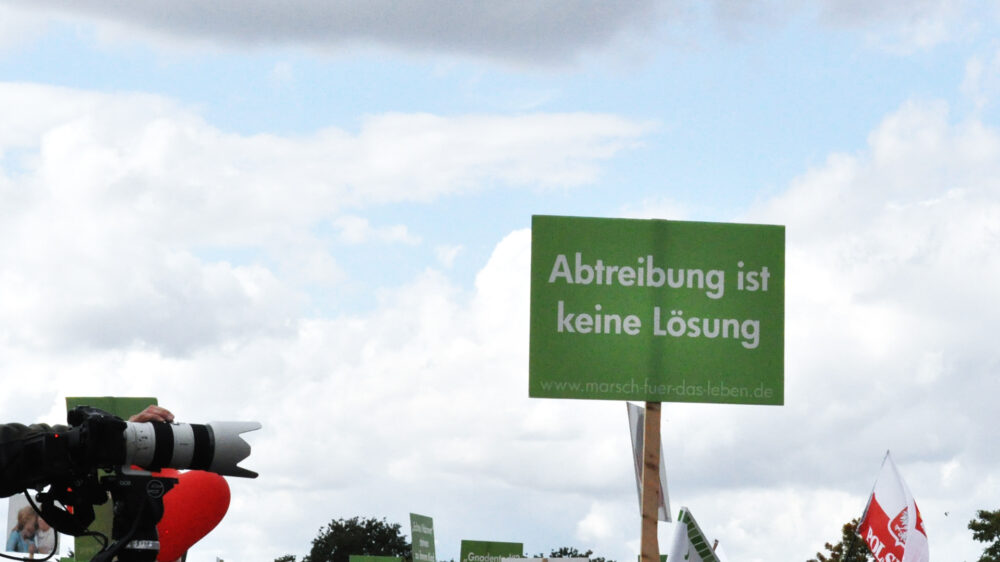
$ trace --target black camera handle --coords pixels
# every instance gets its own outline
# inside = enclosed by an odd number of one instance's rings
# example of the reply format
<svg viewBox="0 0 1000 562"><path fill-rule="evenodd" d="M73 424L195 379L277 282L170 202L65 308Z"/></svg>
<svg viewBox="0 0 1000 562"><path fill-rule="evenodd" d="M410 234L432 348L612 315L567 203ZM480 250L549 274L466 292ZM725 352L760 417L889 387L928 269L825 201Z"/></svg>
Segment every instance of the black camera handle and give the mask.
<svg viewBox="0 0 1000 562"><path fill-rule="evenodd" d="M97 481L96 474L77 487L51 485L49 490L38 494L41 515L56 531L74 536L95 535L103 538L104 547L90 562L109 562L117 557L118 562L152 562L156 560L160 545L156 525L163 516L163 496L179 481L175 478L156 476L149 472L133 470L122 467ZM110 492L113 503L112 543L108 544L106 536L86 530L95 517L93 506L103 504ZM72 506L72 512L56 505L56 501L65 506Z"/></svg>
<svg viewBox="0 0 1000 562"><path fill-rule="evenodd" d="M156 476L148 472L124 470L121 472L104 477L101 481L110 491L114 504L114 516L112 530L113 543L93 558L91 562L110 562L117 555L118 562L155 562L160 546L158 533L156 527L163 515L163 496L179 481L175 478Z"/></svg>

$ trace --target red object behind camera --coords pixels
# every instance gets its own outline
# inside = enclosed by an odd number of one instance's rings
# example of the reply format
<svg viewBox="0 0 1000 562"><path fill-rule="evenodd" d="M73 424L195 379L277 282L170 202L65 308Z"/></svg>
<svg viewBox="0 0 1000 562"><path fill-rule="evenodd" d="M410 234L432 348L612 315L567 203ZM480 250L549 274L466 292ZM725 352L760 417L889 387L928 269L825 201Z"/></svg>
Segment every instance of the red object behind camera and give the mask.
<svg viewBox="0 0 1000 562"><path fill-rule="evenodd" d="M230 491L226 480L217 473L193 470L182 473L172 469L165 469L156 474L178 479L178 483L163 496L164 514L157 526L160 544L160 550L157 558L157 562L173 562L179 558L196 543L217 526L227 512L230 501Z"/></svg>

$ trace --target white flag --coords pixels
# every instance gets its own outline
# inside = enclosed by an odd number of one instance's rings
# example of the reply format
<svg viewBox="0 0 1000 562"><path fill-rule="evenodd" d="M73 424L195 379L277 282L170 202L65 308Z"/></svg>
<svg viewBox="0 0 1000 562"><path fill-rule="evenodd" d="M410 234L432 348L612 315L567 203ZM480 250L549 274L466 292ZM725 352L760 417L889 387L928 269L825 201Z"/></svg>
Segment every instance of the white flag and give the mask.
<svg viewBox="0 0 1000 562"><path fill-rule="evenodd" d="M887 452L864 514L858 527L859 532L878 562L929 562L929 550L927 536L919 510L910 491L900 475L896 466Z"/></svg>
<svg viewBox="0 0 1000 562"><path fill-rule="evenodd" d="M687 536L687 525L681 521L679 519L674 525L670 550L668 551L667 562L675 562L690 561L690 555L691 547L690 542Z"/></svg>
<svg viewBox="0 0 1000 562"><path fill-rule="evenodd" d="M634 460L637 490L639 497L640 514L642 509L642 477L643 463L644 421L645 409L626 401L628 413ZM661 440L660 452L659 473L660 489L658 511L658 520L667 522L671 521L670 514L669 498L667 492L667 483L663 449Z"/></svg>

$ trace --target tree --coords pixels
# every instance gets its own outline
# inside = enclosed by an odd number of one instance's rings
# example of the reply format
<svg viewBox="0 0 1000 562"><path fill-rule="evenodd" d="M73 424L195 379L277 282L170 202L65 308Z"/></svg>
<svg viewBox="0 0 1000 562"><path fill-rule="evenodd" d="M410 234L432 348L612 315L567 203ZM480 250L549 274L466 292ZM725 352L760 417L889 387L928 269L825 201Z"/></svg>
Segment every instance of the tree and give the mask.
<svg viewBox="0 0 1000 562"><path fill-rule="evenodd" d="M275 559L274 562L296 562L296 557L293 555L285 555Z"/></svg>
<svg viewBox="0 0 1000 562"><path fill-rule="evenodd" d="M312 542L310 553L304 557L302 562L349 562L349 555L390 556L402 557L408 562L412 561L411 545L400 532L401 525L397 523L390 524L384 519L368 518L362 519L357 516L349 519L343 518L331 521L325 529L321 528L318 535Z"/></svg>
<svg viewBox="0 0 1000 562"><path fill-rule="evenodd" d="M858 533L859 519L856 518L842 526L842 540L835 545L826 542L825 547L828 552L829 556L819 553L807 562L867 562L873 559L868 548L863 539Z"/></svg>
<svg viewBox="0 0 1000 562"><path fill-rule="evenodd" d="M978 562L1000 562L1000 510L994 511L979 510L977 513L977 518L970 521L968 527L973 533L974 539L979 542L991 543L985 549Z"/></svg>
<svg viewBox="0 0 1000 562"><path fill-rule="evenodd" d="M558 549L553 549L548 557L551 558L590 558L591 562L616 562L613 560L608 560L603 557L592 557L593 551L590 549L584 552L579 551L576 547L561 547ZM545 557L541 554L537 554L535 558L540 558Z"/></svg>

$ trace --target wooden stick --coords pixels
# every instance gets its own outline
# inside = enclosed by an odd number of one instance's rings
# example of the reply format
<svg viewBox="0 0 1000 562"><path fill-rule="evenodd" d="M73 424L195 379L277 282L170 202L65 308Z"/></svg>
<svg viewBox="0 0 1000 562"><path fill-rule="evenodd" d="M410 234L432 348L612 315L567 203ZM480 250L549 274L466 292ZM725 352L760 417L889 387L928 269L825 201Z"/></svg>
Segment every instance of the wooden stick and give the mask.
<svg viewBox="0 0 1000 562"><path fill-rule="evenodd" d="M641 562L659 562L660 558L657 532L660 482L659 477L660 445L661 438L660 429L660 420L661 402L646 402L644 432L643 455L642 491L641 540Z"/></svg>

